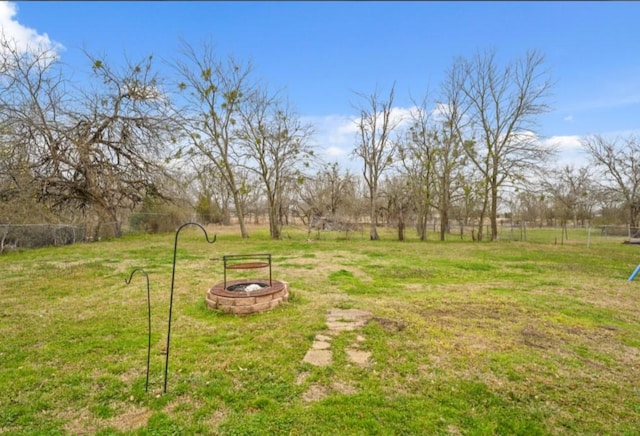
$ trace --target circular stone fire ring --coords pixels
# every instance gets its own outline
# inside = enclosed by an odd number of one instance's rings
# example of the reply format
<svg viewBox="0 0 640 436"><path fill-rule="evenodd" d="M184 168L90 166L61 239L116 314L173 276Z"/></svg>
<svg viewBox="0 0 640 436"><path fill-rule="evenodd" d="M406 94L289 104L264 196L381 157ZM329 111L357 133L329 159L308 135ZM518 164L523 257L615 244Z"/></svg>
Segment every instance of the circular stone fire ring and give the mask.
<svg viewBox="0 0 640 436"><path fill-rule="evenodd" d="M271 286L269 280L259 279L241 279L239 280L227 281L226 288L224 283L215 284L208 292L206 298L207 307L211 309L221 310L228 313L239 314L248 314L266 311L275 307L283 301L288 301L288 284L277 280L271 280ZM260 288L256 290L243 290L251 285L258 285L249 287L249 289Z"/></svg>

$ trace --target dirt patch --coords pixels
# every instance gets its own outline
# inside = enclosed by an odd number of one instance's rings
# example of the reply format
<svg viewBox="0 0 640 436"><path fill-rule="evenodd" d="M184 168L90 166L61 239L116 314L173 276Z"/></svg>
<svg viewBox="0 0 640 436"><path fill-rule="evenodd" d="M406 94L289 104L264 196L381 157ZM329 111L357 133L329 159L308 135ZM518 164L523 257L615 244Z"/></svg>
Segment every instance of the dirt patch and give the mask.
<svg viewBox="0 0 640 436"><path fill-rule="evenodd" d="M396 332L404 330L408 325L405 321L399 320L395 320L384 318L378 317L374 317L369 320L369 322L375 322L382 327L385 331L392 332Z"/></svg>
<svg viewBox="0 0 640 436"><path fill-rule="evenodd" d="M361 367L366 367L370 365L371 352L367 351L364 351L356 349L347 349L345 350L348 360L357 365Z"/></svg>
<svg viewBox="0 0 640 436"><path fill-rule="evenodd" d="M302 396L303 401L308 402L314 402L319 401L327 397L330 393L328 388L322 385L318 384L312 384L306 392Z"/></svg>
<svg viewBox="0 0 640 436"><path fill-rule="evenodd" d="M303 372L299 374L298 374L295 381L295 385L300 385L304 383L309 376L311 374L308 372Z"/></svg>
<svg viewBox="0 0 640 436"><path fill-rule="evenodd" d="M97 428L93 420L92 413L86 408L78 410L69 410L58 415L58 417L66 422L63 430L69 434L80 435L85 435L94 434L97 432Z"/></svg>
<svg viewBox="0 0 640 436"><path fill-rule="evenodd" d="M543 349L548 349L553 347L557 343L552 336L544 332L529 324L520 330L521 337L524 344L531 347Z"/></svg>
<svg viewBox="0 0 640 436"><path fill-rule="evenodd" d="M320 384L314 384L310 385L308 390L302 395L302 398L306 403L319 401L333 394L353 395L358 392L358 389L349 383L340 381L337 381L332 383L330 387Z"/></svg>
<svg viewBox="0 0 640 436"><path fill-rule="evenodd" d="M134 408L129 410L128 410L121 414L106 421L107 426L112 427L122 432L132 431L138 429L147 425L149 419L154 412L146 408Z"/></svg>
<svg viewBox="0 0 640 436"><path fill-rule="evenodd" d="M515 305L508 302L498 302L485 301L481 302L467 301L452 301L446 303L446 307L431 308L423 310L419 313L427 320L436 319L445 320L454 319L459 321L470 320L481 320L485 319L494 320L501 320L516 319L523 315L524 311Z"/></svg>
<svg viewBox="0 0 640 436"><path fill-rule="evenodd" d="M212 430L214 430L227 418L228 414L228 409L224 408L222 408L214 411L211 417L208 421L209 427Z"/></svg>
<svg viewBox="0 0 640 436"><path fill-rule="evenodd" d="M358 392L357 388L350 384L338 381L333 383L332 382L331 388L335 391L342 394L350 395L354 394Z"/></svg>

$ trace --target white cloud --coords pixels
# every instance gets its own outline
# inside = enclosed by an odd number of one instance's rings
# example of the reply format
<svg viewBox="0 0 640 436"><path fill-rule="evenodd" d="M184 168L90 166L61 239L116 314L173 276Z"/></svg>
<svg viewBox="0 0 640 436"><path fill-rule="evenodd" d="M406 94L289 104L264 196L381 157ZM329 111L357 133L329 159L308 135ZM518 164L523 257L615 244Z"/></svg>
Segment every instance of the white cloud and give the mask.
<svg viewBox="0 0 640 436"><path fill-rule="evenodd" d="M431 112L431 115L435 121L442 121L446 120L447 116L450 112L450 108L448 104L439 102L438 104L437 102Z"/></svg>
<svg viewBox="0 0 640 436"><path fill-rule="evenodd" d="M571 115L569 115L565 117L564 116L563 120L568 122L572 122L573 120L573 116Z"/></svg>
<svg viewBox="0 0 640 436"><path fill-rule="evenodd" d="M327 156L334 157L341 157L346 155L347 151L341 148L332 146L328 146L324 151L324 152Z"/></svg>
<svg viewBox="0 0 640 436"><path fill-rule="evenodd" d="M23 52L33 51L50 50L57 54L63 50L63 46L55 41L52 41L46 33L40 33L36 30L25 26L16 20L18 9L17 4L10 2L0 1L0 32L2 32L4 38L15 43L17 49Z"/></svg>
<svg viewBox="0 0 640 436"><path fill-rule="evenodd" d="M569 151L578 150L582 148L581 140L581 136L575 135L560 135L551 137L541 140L543 145L552 146L556 148L560 151Z"/></svg>
<svg viewBox="0 0 640 436"><path fill-rule="evenodd" d="M392 108L390 117L390 121L395 124L397 124L397 129L400 130L410 125L412 115L415 114L416 107L411 107L407 108Z"/></svg>
<svg viewBox="0 0 640 436"><path fill-rule="evenodd" d="M581 141L583 137L579 135L557 135L542 139L540 141L543 146L552 147L557 150L557 154L554 159L553 164L554 167L561 168L567 166L576 167L576 168L588 165L588 157L582 145Z"/></svg>
<svg viewBox="0 0 640 436"><path fill-rule="evenodd" d="M358 117L351 115L335 115L302 117L304 122L311 124L314 128L314 136L313 141L318 152L329 160L333 160L337 159L347 166L351 157L351 153L355 146L358 130ZM392 108L390 119L392 123L398 123L397 130L398 132L409 122L410 115L415 108Z"/></svg>
<svg viewBox="0 0 640 436"><path fill-rule="evenodd" d="M353 160L351 153L355 146L358 129L357 124L358 118L354 116L342 115L328 115L326 116L315 116L303 117L304 121L314 126L315 133L313 141L319 155L328 161L337 161L346 168L357 166L357 161ZM555 163L559 165L572 164L580 164L586 161L580 135L557 135L545 138L538 137L534 132L523 131L520 138L532 143L536 143L545 148L552 148L558 151L558 155ZM409 122L411 113L417 109L412 107L409 108L393 108L391 117L393 121L399 122L398 131L406 127ZM442 114L446 107L442 106L433 108L431 115L437 117Z"/></svg>
<svg viewBox="0 0 640 436"><path fill-rule="evenodd" d="M303 117L303 121L310 124L314 127L314 134L313 141L319 153L330 159L341 158L346 160L354 146L354 140L357 129L356 120L352 117L340 115L328 115L326 116L313 116Z"/></svg>

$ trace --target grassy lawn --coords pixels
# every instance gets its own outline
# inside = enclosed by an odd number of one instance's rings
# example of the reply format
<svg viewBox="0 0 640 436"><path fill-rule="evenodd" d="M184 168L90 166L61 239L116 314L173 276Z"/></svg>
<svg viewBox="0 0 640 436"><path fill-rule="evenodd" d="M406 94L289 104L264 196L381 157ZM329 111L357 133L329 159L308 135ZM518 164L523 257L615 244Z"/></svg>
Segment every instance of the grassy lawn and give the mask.
<svg viewBox="0 0 640 436"><path fill-rule="evenodd" d="M174 234L140 235L89 244L12 252L0 257L0 434L309 434L640 434L640 279L626 281L640 260L640 248L613 238L587 246L583 243L556 243L559 237L529 230L527 241L476 243L452 239L446 242L395 241L393 233L382 232L380 241L370 242L359 234L326 236L309 241L303 229L286 228L284 241L269 241L267 229L252 229L250 240L240 240L236 228L214 228L218 242L209 246L199 228L183 229L178 248L167 394L163 392L164 367ZM274 278L290 283L290 301L268 312L241 317L208 310L203 302L208 288L222 281L222 254L272 253ZM323 368L302 361L317 335L327 332L327 312L334 308L368 310L373 318L358 330L341 332L332 341L333 362ZM150 392L145 392L147 337L146 281L139 275L127 286L125 280L136 266L146 269L151 281L152 325ZM346 352L355 342L372 355L368 366L354 365Z"/></svg>

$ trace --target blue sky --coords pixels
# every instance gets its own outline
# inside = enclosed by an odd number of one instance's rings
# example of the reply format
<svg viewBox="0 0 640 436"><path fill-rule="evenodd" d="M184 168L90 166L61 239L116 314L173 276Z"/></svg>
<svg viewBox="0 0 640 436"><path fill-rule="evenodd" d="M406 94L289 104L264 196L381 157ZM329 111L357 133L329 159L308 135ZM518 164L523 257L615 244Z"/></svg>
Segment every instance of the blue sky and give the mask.
<svg viewBox="0 0 640 436"><path fill-rule="evenodd" d="M113 61L129 56L134 59L151 54L158 58L173 60L181 38L197 46L203 39L212 41L221 55L231 54L254 63L257 76L274 88L282 88L301 116L316 126L316 142L328 159L344 159L353 146L354 137L348 124L353 116L354 91L368 93L396 84L396 105L400 108L411 107L411 96L420 97L429 89L437 90L444 72L457 56L472 56L476 50L495 49L500 57L508 60L523 55L529 49L537 49L546 55L546 63L556 84L549 102L553 110L539 119L539 136L563 146L565 159L575 158L580 137L589 134L613 135L640 130L640 2L204 2L173 1L153 2L48 2L12 2L0 4L0 23L4 32L24 39L40 37L60 46L61 60L76 69L89 68L81 49L97 55L105 54Z"/></svg>

